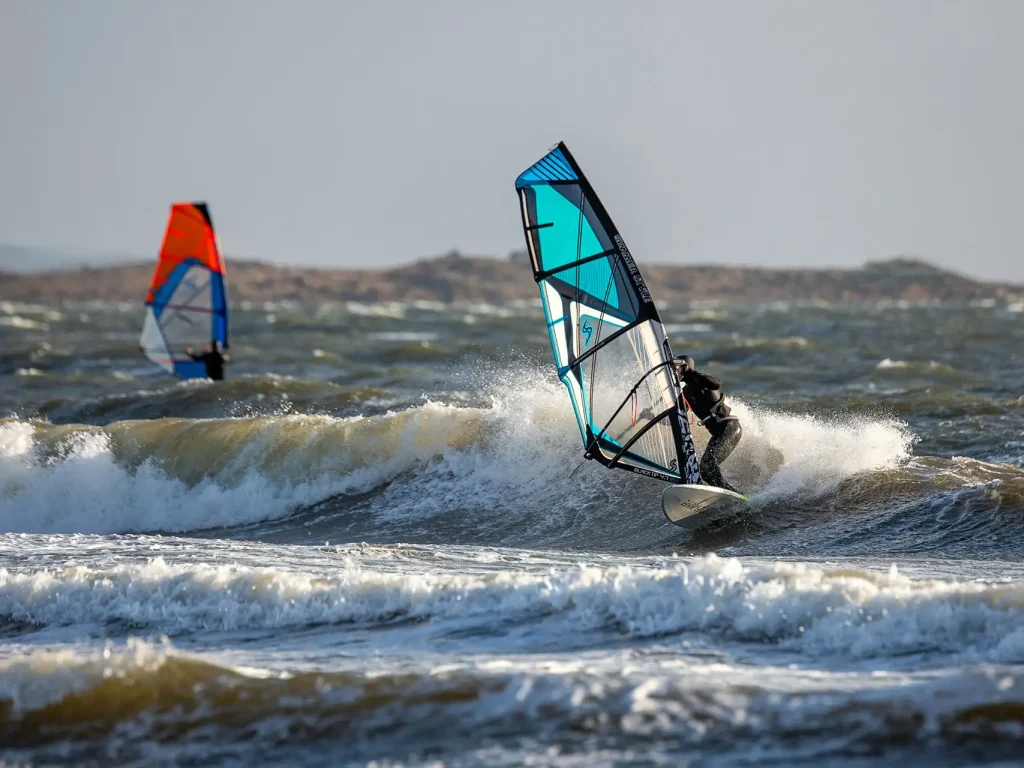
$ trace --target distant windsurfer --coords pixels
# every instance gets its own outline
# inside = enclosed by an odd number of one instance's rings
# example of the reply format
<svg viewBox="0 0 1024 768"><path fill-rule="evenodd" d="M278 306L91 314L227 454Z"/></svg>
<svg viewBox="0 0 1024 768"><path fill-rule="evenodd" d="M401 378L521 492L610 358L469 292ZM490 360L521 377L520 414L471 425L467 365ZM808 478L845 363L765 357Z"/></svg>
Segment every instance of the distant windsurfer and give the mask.
<svg viewBox="0 0 1024 768"><path fill-rule="evenodd" d="M224 376L224 365L227 360L226 351L222 349L221 345L219 341L214 341L207 345L203 353L196 355L191 347L185 350L192 360L204 363L207 377L212 380L222 380Z"/></svg>
<svg viewBox="0 0 1024 768"><path fill-rule="evenodd" d="M712 376L696 370L693 357L683 356L675 359L677 374L684 387L681 397L684 401L679 404L684 410L687 404L699 421L710 433L711 437L700 461L700 474L704 483L739 493L736 489L723 478L720 466L733 452L741 438L742 431L738 418L732 414L721 390L721 382Z"/></svg>

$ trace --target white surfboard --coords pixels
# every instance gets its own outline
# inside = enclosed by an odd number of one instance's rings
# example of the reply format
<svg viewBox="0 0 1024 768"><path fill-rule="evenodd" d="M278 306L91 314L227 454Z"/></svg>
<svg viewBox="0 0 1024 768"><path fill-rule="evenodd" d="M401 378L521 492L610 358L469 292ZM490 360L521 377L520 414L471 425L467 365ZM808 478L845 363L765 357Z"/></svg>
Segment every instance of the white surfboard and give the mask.
<svg viewBox="0 0 1024 768"><path fill-rule="evenodd" d="M747 501L743 495L717 487L705 485L671 485L664 490L662 497L662 509L668 520L679 527L695 528L720 517L722 513L734 512L739 508L746 505Z"/></svg>

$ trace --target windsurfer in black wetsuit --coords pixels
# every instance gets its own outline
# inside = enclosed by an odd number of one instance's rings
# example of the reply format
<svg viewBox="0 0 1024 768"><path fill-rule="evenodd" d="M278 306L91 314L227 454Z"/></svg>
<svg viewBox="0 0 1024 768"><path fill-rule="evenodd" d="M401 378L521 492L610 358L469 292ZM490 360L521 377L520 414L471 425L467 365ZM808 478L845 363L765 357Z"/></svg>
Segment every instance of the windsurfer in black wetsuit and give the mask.
<svg viewBox="0 0 1024 768"><path fill-rule="evenodd" d="M687 403L702 425L710 432L711 438L700 461L700 477L706 484L737 492L739 492L722 477L720 466L731 454L736 447L742 435L742 430L738 419L726 404L720 381L695 369L693 357L684 356L675 358L676 371L680 381L684 384L682 395L686 402L679 404L684 411Z"/></svg>
<svg viewBox="0 0 1024 768"><path fill-rule="evenodd" d="M190 358L198 362L204 363L207 377L215 381L224 379L224 365L227 359L226 351L223 352L219 341L212 341L203 353L198 355L194 353L191 347L185 350Z"/></svg>

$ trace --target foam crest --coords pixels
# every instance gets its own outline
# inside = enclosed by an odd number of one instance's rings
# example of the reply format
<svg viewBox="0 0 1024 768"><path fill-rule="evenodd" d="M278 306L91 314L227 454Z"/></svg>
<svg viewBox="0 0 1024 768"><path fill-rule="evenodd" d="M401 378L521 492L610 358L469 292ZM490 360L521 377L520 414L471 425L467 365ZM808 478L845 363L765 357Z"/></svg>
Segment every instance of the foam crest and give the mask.
<svg viewBox="0 0 1024 768"><path fill-rule="evenodd" d="M388 521L420 520L457 511L465 529L502 529L501 542L550 541L550 534L603 546L616 546L602 532L617 529L619 540L638 509L649 510L651 531L661 522L657 512L663 484L583 460L579 431L563 386L544 373L526 370L499 381L491 408L487 411L481 443L468 450L446 450L439 460L386 489L377 508ZM762 502L791 496L816 497L832 492L844 480L855 475L894 468L909 458L914 438L906 425L894 420L830 419L772 411L729 399L744 428L744 436L734 456L723 466L726 475ZM696 426L695 439L699 452L707 445L708 431Z"/></svg>
<svg viewBox="0 0 1024 768"><path fill-rule="evenodd" d="M894 360L890 358L885 358L876 364L876 370L914 371L937 372L950 373L956 371L953 367L945 363L933 360L921 361Z"/></svg>
<svg viewBox="0 0 1024 768"><path fill-rule="evenodd" d="M320 573L261 568L170 564L159 558L140 564L94 569L83 566L28 572L0 571L0 617L37 626L127 625L169 633L250 629L296 629L324 623L395 626L395 622L415 621L413 630L435 635L471 633L473 648L488 640L525 647L564 640L568 631L586 644L621 638L652 638L687 632L708 633L737 640L775 644L819 657L899 659L911 653L950 654L962 661L1024 662L1024 586L1018 583L993 585L940 580L911 580L892 569L888 574L856 569L833 569L797 564L748 564L711 555L689 561L659 560L647 565L590 565L531 572L505 569L473 574L430 570L407 573L378 569L350 556Z"/></svg>
<svg viewBox="0 0 1024 768"><path fill-rule="evenodd" d="M73 650L47 650L13 656L0 662L0 700L8 703L15 712L34 711L53 704L71 695L78 694L106 680L127 678L157 671L171 654L170 643L149 642L130 637L126 643L118 647L108 646L101 651L84 654Z"/></svg>
<svg viewBox="0 0 1024 768"><path fill-rule="evenodd" d="M365 492L436 456L452 445L468 446L474 439L474 410L431 404L400 413L342 419L303 416L191 421L120 422L105 428L53 427L12 420L0 424L0 528L5 532L66 532L97 533L152 531L182 531L231 526L278 518L333 494Z"/></svg>
<svg viewBox="0 0 1024 768"><path fill-rule="evenodd" d="M723 470L743 487L770 499L799 494L821 495L832 491L845 479L858 474L892 469L909 459L916 438L905 423L898 420L807 416L751 405L731 397L728 402L743 426L743 439ZM585 483L572 484L567 477L582 461L582 445L564 387L543 372L521 371L501 386L495 398L490 456L457 457L485 463L471 468L495 480L501 478L525 494L544 487L548 505L562 503L568 494L621 497L623 489L635 494L636 485L626 473L605 471L588 462ZM709 432L696 425L692 430L698 451L705 450ZM446 454L449 469L460 475L456 457ZM550 488L559 485L564 491L553 501Z"/></svg>
<svg viewBox="0 0 1024 768"><path fill-rule="evenodd" d="M744 488L753 490L761 500L808 494L818 496L831 492L845 479L861 473L882 471L895 468L910 457L915 438L905 423L894 420L874 420L796 415L748 405L738 400L730 399L730 405L742 424L743 437L735 453L723 466L724 473ZM705 431L697 427L698 443L706 444Z"/></svg>

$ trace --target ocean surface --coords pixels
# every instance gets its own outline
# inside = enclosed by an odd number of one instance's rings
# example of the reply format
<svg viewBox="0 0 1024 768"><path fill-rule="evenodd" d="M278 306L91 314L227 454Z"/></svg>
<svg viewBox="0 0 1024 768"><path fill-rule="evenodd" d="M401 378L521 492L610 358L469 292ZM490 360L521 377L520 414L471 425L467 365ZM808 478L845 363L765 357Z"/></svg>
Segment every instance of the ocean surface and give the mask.
<svg viewBox="0 0 1024 768"><path fill-rule="evenodd" d="M753 497L748 513L692 533L670 525L659 510L662 483L585 462L567 396L556 378L538 301L509 306L420 304L245 305L233 312L232 362L225 383L177 382L143 360L136 349L143 313L138 305L81 304L49 307L0 302L0 760L16 765L443 765L447 766L1012 765L1024 759L1024 306L989 302L968 306L685 303L661 308L674 348L725 382L745 435L724 473Z"/></svg>

